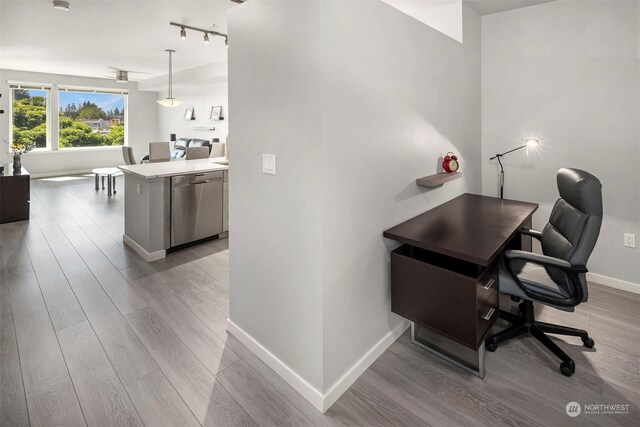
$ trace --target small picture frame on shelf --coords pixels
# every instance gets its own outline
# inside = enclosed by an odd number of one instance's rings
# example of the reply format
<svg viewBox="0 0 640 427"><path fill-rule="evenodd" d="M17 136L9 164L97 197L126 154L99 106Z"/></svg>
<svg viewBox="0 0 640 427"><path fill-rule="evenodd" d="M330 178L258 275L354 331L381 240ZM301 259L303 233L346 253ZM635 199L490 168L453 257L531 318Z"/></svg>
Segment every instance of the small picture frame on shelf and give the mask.
<svg viewBox="0 0 640 427"><path fill-rule="evenodd" d="M189 108L187 109L186 109L184 117L185 120L195 120L195 115L194 108Z"/></svg>
<svg viewBox="0 0 640 427"><path fill-rule="evenodd" d="M222 118L222 106L214 106L211 108L210 119L213 120L221 120Z"/></svg>

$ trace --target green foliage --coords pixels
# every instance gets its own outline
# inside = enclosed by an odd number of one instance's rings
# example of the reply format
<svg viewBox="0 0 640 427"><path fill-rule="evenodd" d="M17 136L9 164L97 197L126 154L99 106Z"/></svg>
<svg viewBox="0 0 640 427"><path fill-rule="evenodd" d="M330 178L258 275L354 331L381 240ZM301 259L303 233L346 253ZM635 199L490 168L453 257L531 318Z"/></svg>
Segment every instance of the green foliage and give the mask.
<svg viewBox="0 0 640 427"><path fill-rule="evenodd" d="M80 120L88 120L107 119L107 115L101 108L94 104L90 103L85 104L78 110L77 119Z"/></svg>
<svg viewBox="0 0 640 427"><path fill-rule="evenodd" d="M69 126L64 127L66 128L61 128L60 133L59 145L64 148L73 147L84 147L108 145L106 142L106 137L100 133L94 132L92 128L86 124L81 122L74 122Z"/></svg>
<svg viewBox="0 0 640 427"><path fill-rule="evenodd" d="M20 128L32 128L46 122L46 102L43 97L35 97L33 98L22 99L14 102L14 110L13 121L14 125Z"/></svg>
<svg viewBox="0 0 640 427"><path fill-rule="evenodd" d="M13 93L14 99L17 100L28 99L31 97L30 96L27 90L19 89L15 89Z"/></svg>
<svg viewBox="0 0 640 427"><path fill-rule="evenodd" d="M60 116L59 119L59 126L61 130L67 127L71 127L74 122L74 119L69 117L64 116Z"/></svg>
<svg viewBox="0 0 640 427"><path fill-rule="evenodd" d="M120 145L124 145L124 139L125 133L124 135L125 130L123 125L113 125L110 130L109 135L110 145L116 146Z"/></svg>
<svg viewBox="0 0 640 427"><path fill-rule="evenodd" d="M46 99L41 96L31 97L27 90L14 90L13 119L13 139L12 144L22 150L32 145L39 148L46 147L47 128L46 125ZM28 148L25 152L29 151L34 148Z"/></svg>

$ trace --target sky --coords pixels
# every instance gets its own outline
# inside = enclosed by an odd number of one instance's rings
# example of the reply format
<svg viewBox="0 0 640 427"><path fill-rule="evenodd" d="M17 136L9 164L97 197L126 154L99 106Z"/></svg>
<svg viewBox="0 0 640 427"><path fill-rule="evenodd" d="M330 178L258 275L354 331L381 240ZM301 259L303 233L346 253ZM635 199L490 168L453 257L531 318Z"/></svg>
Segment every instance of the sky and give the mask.
<svg viewBox="0 0 640 427"><path fill-rule="evenodd" d="M74 103L78 106L85 101L88 101L94 103L104 111L112 110L117 107L121 112L124 108L124 96L119 94L90 93L80 92L69 92L59 91L60 107L64 110L67 105Z"/></svg>
<svg viewBox="0 0 640 427"><path fill-rule="evenodd" d="M78 106L85 101L89 101L97 105L105 111L112 110L117 107L122 112L124 108L124 96L119 94L90 93L84 92L69 92L59 91L60 107L64 110L67 105L74 103ZM43 96L45 91L36 90L27 90L31 96Z"/></svg>

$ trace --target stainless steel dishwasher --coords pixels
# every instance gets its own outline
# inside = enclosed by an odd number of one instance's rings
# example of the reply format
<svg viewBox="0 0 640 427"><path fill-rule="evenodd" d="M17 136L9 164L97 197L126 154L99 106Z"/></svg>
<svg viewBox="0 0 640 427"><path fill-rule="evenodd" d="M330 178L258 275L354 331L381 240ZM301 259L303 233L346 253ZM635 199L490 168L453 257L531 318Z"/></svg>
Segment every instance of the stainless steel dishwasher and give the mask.
<svg viewBox="0 0 640 427"><path fill-rule="evenodd" d="M177 246L220 234L223 227L223 172L214 172L177 176L171 178L171 247Z"/></svg>

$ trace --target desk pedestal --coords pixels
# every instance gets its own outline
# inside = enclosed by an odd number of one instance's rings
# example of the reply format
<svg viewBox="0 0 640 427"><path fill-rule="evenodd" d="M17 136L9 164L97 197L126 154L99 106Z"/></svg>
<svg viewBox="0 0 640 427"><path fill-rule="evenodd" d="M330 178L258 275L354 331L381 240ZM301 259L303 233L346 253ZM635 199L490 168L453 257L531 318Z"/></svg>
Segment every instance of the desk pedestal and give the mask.
<svg viewBox="0 0 640 427"><path fill-rule="evenodd" d="M411 323L411 342L450 363L483 379L485 376L484 353L485 353L484 342L475 350L462 345L414 322Z"/></svg>

